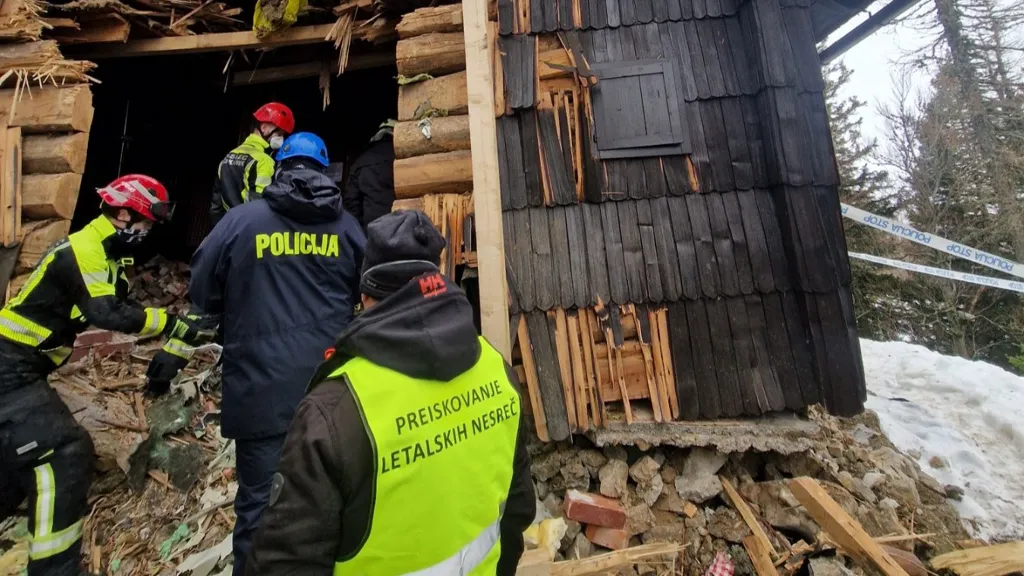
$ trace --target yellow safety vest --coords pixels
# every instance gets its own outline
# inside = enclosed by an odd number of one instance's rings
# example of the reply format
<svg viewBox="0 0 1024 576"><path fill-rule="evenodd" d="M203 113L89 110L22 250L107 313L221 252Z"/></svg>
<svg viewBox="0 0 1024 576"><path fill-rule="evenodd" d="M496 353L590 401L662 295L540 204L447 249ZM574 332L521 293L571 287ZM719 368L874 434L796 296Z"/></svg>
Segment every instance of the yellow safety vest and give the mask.
<svg viewBox="0 0 1024 576"><path fill-rule="evenodd" d="M500 522L512 477L514 453L520 416L520 397L508 380L502 357L481 337L481 355L476 366L449 382L416 379L360 358L351 359L328 377L343 377L353 393L373 445L375 468L373 516L361 547L352 557L340 559L335 565L334 576L355 575L494 575L500 555Z"/></svg>

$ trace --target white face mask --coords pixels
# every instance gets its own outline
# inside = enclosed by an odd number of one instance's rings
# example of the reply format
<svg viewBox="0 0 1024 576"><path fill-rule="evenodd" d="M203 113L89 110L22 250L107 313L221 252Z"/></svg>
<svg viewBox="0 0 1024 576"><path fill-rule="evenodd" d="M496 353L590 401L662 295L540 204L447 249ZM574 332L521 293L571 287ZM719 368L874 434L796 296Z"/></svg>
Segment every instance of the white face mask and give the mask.
<svg viewBox="0 0 1024 576"><path fill-rule="evenodd" d="M279 135L275 135L270 138L269 143L271 149L276 150L280 149L284 141L284 137Z"/></svg>

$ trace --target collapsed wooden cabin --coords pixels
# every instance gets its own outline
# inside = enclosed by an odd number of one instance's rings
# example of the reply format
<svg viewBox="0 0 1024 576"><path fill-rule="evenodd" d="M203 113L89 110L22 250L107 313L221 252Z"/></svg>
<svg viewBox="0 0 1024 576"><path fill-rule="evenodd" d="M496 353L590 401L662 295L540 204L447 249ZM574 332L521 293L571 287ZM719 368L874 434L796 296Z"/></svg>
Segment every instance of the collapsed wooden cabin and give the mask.
<svg viewBox="0 0 1024 576"><path fill-rule="evenodd" d="M77 188L98 186L116 171L152 172L181 192L183 222L168 245L178 250L196 246L206 231L207 184L217 159L245 128L247 113L261 99L298 99L303 84L299 110L328 140L328 147L350 157L367 141L384 109L399 120L394 133L396 208L423 208L447 238L444 271L455 278L480 277L479 304L484 334L509 354L524 383L539 437L556 440L621 421L717 420L802 410L819 402L838 415L860 412L865 394L837 191L837 180L816 43L848 18L856 2L789 0L500 0L472 7L455 4L416 9L359 0L308 15L318 22L260 36L238 28L245 17L226 3L191 3L185 15L162 3L145 15L129 4L89 2L64 4L53 36L83 59L98 59L97 122L88 163L83 162L92 109L88 87L46 88L13 117L33 107L59 111L62 119L39 124L60 137L26 141L22 209L25 218L58 218L27 227L39 240L24 242L22 271L70 226L96 210L77 201ZM169 109L212 134L199 143L162 129ZM126 56L161 56L160 66L133 65ZM190 145L188 171L173 156ZM127 88L152 82L153 88L140 96ZM39 53L57 49L52 40L42 40ZM32 27L10 37L40 37Z"/></svg>
<svg viewBox="0 0 1024 576"><path fill-rule="evenodd" d="M503 234L517 369L526 381L540 438L562 439L615 419L652 418L656 421L732 418L801 409L819 402L836 414L859 413L866 396L853 313L849 269L838 204L837 175L823 95L824 84L816 51L815 11L809 3L780 0L504 0L499 2L494 70ZM451 32L418 28L424 35L398 41L398 52L418 55L411 73L430 73L436 77L401 89L404 159L396 162L395 177L398 196L447 196L472 189L470 156L461 151L469 136L431 148L433 126L460 126L465 104L457 98L465 81L456 60L430 56L423 46L435 46L439 54L454 41Z"/></svg>

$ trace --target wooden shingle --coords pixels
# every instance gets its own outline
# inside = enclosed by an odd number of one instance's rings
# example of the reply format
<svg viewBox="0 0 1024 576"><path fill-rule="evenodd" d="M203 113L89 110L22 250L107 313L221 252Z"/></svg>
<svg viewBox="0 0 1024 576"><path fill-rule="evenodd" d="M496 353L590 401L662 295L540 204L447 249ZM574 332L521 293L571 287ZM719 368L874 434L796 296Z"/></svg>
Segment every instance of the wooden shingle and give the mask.
<svg viewBox="0 0 1024 576"><path fill-rule="evenodd" d="M650 201L644 199L635 202L638 217L639 231L646 281L646 302L661 303L664 299L661 266L659 254L659 248L655 232L654 221Z"/></svg>
<svg viewBox="0 0 1024 576"><path fill-rule="evenodd" d="M680 417L684 420L697 420L701 415L701 411L695 371L695 361L691 346L691 337L687 319L686 306L683 302L669 303L667 308L671 350L676 391L680 413Z"/></svg>
<svg viewBox="0 0 1024 576"><path fill-rule="evenodd" d="M742 394L739 384L735 366L735 354L732 344L731 331L725 301L721 299L708 299L703 301L706 305L708 324L714 352L714 358L721 404L722 414L727 417L736 417L743 414Z"/></svg>
<svg viewBox="0 0 1024 576"><path fill-rule="evenodd" d="M621 25L620 9L618 0L605 0L606 4L606 9L607 23L608 27L615 28Z"/></svg>
<svg viewBox="0 0 1024 576"><path fill-rule="evenodd" d="M677 255L683 296L689 299L700 298L702 293L699 267L687 202L685 197L674 197L668 199L669 209Z"/></svg>
<svg viewBox="0 0 1024 576"><path fill-rule="evenodd" d="M647 279L641 243L636 201L617 203L624 261L625 265L625 273L629 294L629 302L640 303L647 301ZM618 302L622 305L626 302Z"/></svg>
<svg viewBox="0 0 1024 576"><path fill-rule="evenodd" d="M790 270L778 216L776 215L773 196L766 190L758 189L753 192L761 217L761 224L765 237L776 289L782 291L789 290L792 286L790 279Z"/></svg>
<svg viewBox="0 0 1024 576"><path fill-rule="evenodd" d="M557 0L558 4L558 13L559 29L563 31L571 30L574 28L573 7L573 0Z"/></svg>
<svg viewBox="0 0 1024 576"><path fill-rule="evenodd" d="M513 0L498 0L498 13L499 33L503 35L511 34L514 31L513 24L516 18L515 14L518 3Z"/></svg>
<svg viewBox="0 0 1024 576"><path fill-rule="evenodd" d="M721 195L731 236L733 255L737 273L740 293L749 294L754 291L754 282L749 249L744 227L742 213L738 198L738 192L729 192Z"/></svg>
<svg viewBox="0 0 1024 576"><path fill-rule="evenodd" d="M509 177L510 173L508 163L508 154L505 142L505 134L508 130L503 126L509 118L502 117L496 119L497 153L498 158L499 180L501 203L501 209L505 211L512 208L511 201L511 186ZM515 130L518 131L517 125Z"/></svg>
<svg viewBox="0 0 1024 576"><path fill-rule="evenodd" d="M587 233L584 222L584 206L580 205L565 207L566 231L569 248L569 255L571 268L573 301L577 307L583 308L596 304L592 297L592 289L593 281L588 273L588 242Z"/></svg>
<svg viewBox="0 0 1024 576"><path fill-rule="evenodd" d="M695 21L690 20L677 24L683 31L687 44L691 65L691 69L693 76L698 98L703 99L707 99L713 97L712 88L710 87L707 68L701 46L701 41L698 32L697 25Z"/></svg>
<svg viewBox="0 0 1024 576"><path fill-rule="evenodd" d="M685 302L687 321L691 342L693 358L693 364L696 380L699 400L700 416L706 419L716 419L723 415L721 398L715 360L715 349L713 345L708 320L706 305L707 300L699 299Z"/></svg>
<svg viewBox="0 0 1024 576"><path fill-rule="evenodd" d="M718 266L718 272L720 293L715 296L737 296L742 293L740 288L731 230L721 194L704 194L703 197L706 203L715 255Z"/></svg>
<svg viewBox="0 0 1024 576"><path fill-rule="evenodd" d="M619 0L619 11L621 23L622 26L631 26L637 23L636 6L636 0Z"/></svg>
<svg viewBox="0 0 1024 576"><path fill-rule="evenodd" d="M808 8L782 8L782 18L792 51L800 89L804 91L817 92L823 91L825 87L821 67L816 48L817 42L810 18Z"/></svg>
<svg viewBox="0 0 1024 576"><path fill-rule="evenodd" d="M816 185L833 186L838 185L839 181L824 97L820 92L800 94L800 99L803 116L804 130L809 136L809 147L812 152L811 160L812 168L812 180Z"/></svg>
<svg viewBox="0 0 1024 576"><path fill-rule="evenodd" d="M555 348L555 336L549 326L547 314L543 311L526 313L527 324L533 355L535 361L547 428L551 439L558 441L567 439L570 433L560 371Z"/></svg>
<svg viewBox="0 0 1024 576"><path fill-rule="evenodd" d="M848 253L838 195L836 188L828 186L815 186L814 192L826 233L826 241L837 267L838 281L839 285L848 285L852 280L848 257L844 257Z"/></svg>
<svg viewBox="0 0 1024 576"><path fill-rule="evenodd" d="M704 195L692 195L684 196L689 213L692 233L696 253L698 274L702 293L707 297L713 298L720 296L721 284L719 278L719 268L710 221Z"/></svg>
<svg viewBox="0 0 1024 576"><path fill-rule="evenodd" d="M589 0L590 14L590 26L594 29L603 29L609 25L608 12L607 4L612 0Z"/></svg>
<svg viewBox="0 0 1024 576"><path fill-rule="evenodd" d="M743 114L742 105L739 98L725 98L720 101L725 125L726 136L734 181L734 188L738 190L748 190L754 187L754 177Z"/></svg>
<svg viewBox="0 0 1024 576"><path fill-rule="evenodd" d="M575 307L575 298L569 249L565 211L564 207L547 208L550 231L551 248L553 256L554 276L556 280L556 300L558 308L569 309Z"/></svg>
<svg viewBox="0 0 1024 576"><path fill-rule="evenodd" d="M583 223L586 234L587 256L587 263L590 280L591 299L599 298L604 302L612 302L609 277L613 270L606 254L605 236L602 223L602 205L587 203L580 206L583 213Z"/></svg>
<svg viewBox="0 0 1024 576"><path fill-rule="evenodd" d="M755 353L752 346L750 329L744 300L740 297L724 299L730 326L733 350L735 354L735 366L740 394L743 406L743 415L759 415L770 410L758 369Z"/></svg>
<svg viewBox="0 0 1024 576"><path fill-rule="evenodd" d="M519 291L521 309L525 311L533 310L536 306L535 287L532 261L533 257L531 223L529 210L514 210L505 213L507 220L511 225L511 242L506 244L506 253L511 255L511 260L513 272L516 277Z"/></svg>
<svg viewBox="0 0 1024 576"><path fill-rule="evenodd" d="M744 37L739 16L735 16L724 20L729 47L732 58L732 63L740 92L744 95L750 96L755 94L760 90L761 86L754 68L757 62L756 56L751 53L756 51L746 49L748 45Z"/></svg>
<svg viewBox="0 0 1024 576"><path fill-rule="evenodd" d="M658 198L650 200L650 208L653 216L654 226L653 230L655 238L660 272L662 293L665 301L672 302L679 300L683 296L682 283L679 267L679 263L673 231L673 224L670 211L668 198Z"/></svg>
<svg viewBox="0 0 1024 576"><path fill-rule="evenodd" d="M692 0L691 3L692 4L693 18L698 19L704 19L707 15L707 5L705 0Z"/></svg>
<svg viewBox="0 0 1024 576"><path fill-rule="evenodd" d="M788 329L781 298L779 293L761 294L761 308L764 314L769 353L776 372L786 407L790 409L797 409L804 404L802 392L802 380L809 378L813 383L813 377L807 357L808 352L804 341L791 342L790 333L794 332L800 334L800 330L792 331ZM802 370L798 371L794 355L800 355ZM800 325L800 318L789 319L789 321ZM748 311L751 305L748 300Z"/></svg>
<svg viewBox="0 0 1024 576"><path fill-rule="evenodd" d="M549 211L544 208L530 208L529 212L530 218L530 228L532 247L532 259L531 259L535 290L535 306L542 310L549 310L555 308L559 299L550 234Z"/></svg>
<svg viewBox="0 0 1024 576"><path fill-rule="evenodd" d="M736 193L739 204L747 250L748 251L754 288L763 293L770 292L776 289L768 248L754 191Z"/></svg>
<svg viewBox="0 0 1024 576"><path fill-rule="evenodd" d="M541 175L541 168L539 152L540 143L538 139L536 113L534 109L520 111L518 115L520 121L521 141L523 156L524 179L526 187L528 204L533 207L544 206L544 193Z"/></svg>
<svg viewBox="0 0 1024 576"><path fill-rule="evenodd" d="M769 186L768 170L766 165L765 144L762 133L760 119L758 115L758 107L756 99L751 97L744 97L740 100L745 130L746 140L750 156L752 178L755 186L762 188Z"/></svg>
<svg viewBox="0 0 1024 576"><path fill-rule="evenodd" d="M636 17L637 23L646 24L653 22L654 19L653 4L652 0L634 0L635 4Z"/></svg>
<svg viewBox="0 0 1024 576"><path fill-rule="evenodd" d="M804 405L809 405L823 401L821 380L815 364L816 352L814 346L810 345L812 341L812 336L807 326L811 321L806 313L802 312L795 292L780 293L783 312L783 316L789 335L790 343L793 348L794 360L798 376L798 380Z"/></svg>
<svg viewBox="0 0 1024 576"><path fill-rule="evenodd" d="M701 111L701 104L698 100L684 104L688 126L690 130L692 150L690 157L700 180L701 191L710 191L714 189L711 174L712 170L710 165L709 152L704 136L705 132Z"/></svg>
<svg viewBox="0 0 1024 576"><path fill-rule="evenodd" d="M527 183L528 179L523 177L525 170L524 166L519 117L515 115L511 116L505 116L498 119L499 146L499 154L504 153L504 160L501 164L501 168L507 168L508 175L502 175L501 182L504 198L506 188L508 189L509 207L513 209L520 210L528 206Z"/></svg>
<svg viewBox="0 0 1024 576"><path fill-rule="evenodd" d="M502 36L497 40L502 61L502 74L505 85L505 104L513 109L532 108L536 103L536 70L535 66L536 58L536 41L534 37L523 35L519 36Z"/></svg>
<svg viewBox="0 0 1024 576"><path fill-rule="evenodd" d="M510 314L519 314L522 308L521 301L522 299L519 287L519 277L514 260L518 258L517 254L506 252L507 267L508 269L507 279L509 296L509 310ZM503 240L506 250L515 250L515 245L514 236L516 232L513 220L514 211L506 211L502 213L503 223Z"/></svg>
<svg viewBox="0 0 1024 576"><path fill-rule="evenodd" d="M769 337L761 296L756 294L744 296L744 301L747 313L749 332L758 368L755 376L760 379L759 384L765 392L768 404L768 408L772 411L782 411L786 409L787 403L779 378L785 372L777 367L770 351ZM792 377L795 384L795 374L792 370L791 358L787 377ZM788 343L788 337L783 341Z"/></svg>
<svg viewBox="0 0 1024 576"><path fill-rule="evenodd" d="M728 34L726 21L732 18L717 18L710 21L712 32L718 55L718 59L721 67L726 94L732 96L738 96L742 94L737 74L736 65L733 60L733 51L730 45L730 40Z"/></svg>
<svg viewBox="0 0 1024 576"><path fill-rule="evenodd" d="M623 253L623 243L620 230L619 213L615 203L611 202L600 203L603 234L608 268L611 303L622 304L629 302L630 296L629 286L626 279L626 265Z"/></svg>
<svg viewBox="0 0 1024 576"><path fill-rule="evenodd" d="M717 98L729 95L725 85L725 80L718 52L718 47L714 35L712 19L703 19L695 21L694 26L698 36L700 49L703 55L704 68L708 80L710 95Z"/></svg>
<svg viewBox="0 0 1024 576"><path fill-rule="evenodd" d="M550 109L540 109L536 111L543 160L552 197L553 202L558 205L564 205L575 204L577 201L574 181L571 170L567 169L555 123L554 111Z"/></svg>
<svg viewBox="0 0 1024 576"><path fill-rule="evenodd" d="M710 188L706 191L729 191L735 189L728 139L722 114L721 99L699 101L701 115L710 164Z"/></svg>

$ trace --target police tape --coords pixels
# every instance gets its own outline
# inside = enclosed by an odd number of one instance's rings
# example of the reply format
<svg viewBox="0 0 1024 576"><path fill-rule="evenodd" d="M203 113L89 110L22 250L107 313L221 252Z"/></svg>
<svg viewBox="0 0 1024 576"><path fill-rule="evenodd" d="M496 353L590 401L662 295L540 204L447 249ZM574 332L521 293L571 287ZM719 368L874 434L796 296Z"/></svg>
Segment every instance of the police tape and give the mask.
<svg viewBox="0 0 1024 576"><path fill-rule="evenodd" d="M902 269L953 280L957 280L979 285L1009 290L1024 293L1024 282L988 277L962 272L928 266L914 264L861 253L849 252L849 256L853 258Z"/></svg>
<svg viewBox="0 0 1024 576"><path fill-rule="evenodd" d="M846 204L841 204L841 211L844 217L883 231L898 237L903 238L993 269L1019 277L1024 279L1024 265L1017 263L978 249L928 233L920 231L910 225L868 212Z"/></svg>

